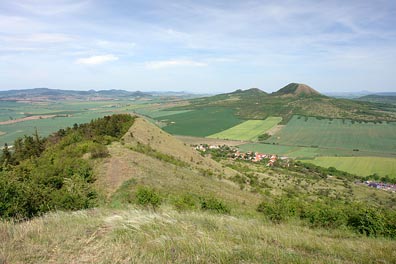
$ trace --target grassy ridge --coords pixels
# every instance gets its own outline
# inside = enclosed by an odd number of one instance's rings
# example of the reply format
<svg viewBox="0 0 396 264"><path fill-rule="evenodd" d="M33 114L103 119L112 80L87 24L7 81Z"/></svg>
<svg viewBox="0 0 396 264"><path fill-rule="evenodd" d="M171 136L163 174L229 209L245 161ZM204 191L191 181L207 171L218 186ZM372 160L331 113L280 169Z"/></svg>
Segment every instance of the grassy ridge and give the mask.
<svg viewBox="0 0 396 264"><path fill-rule="evenodd" d="M167 126L163 128L166 132L173 134L179 135L196 136L205 137L218 132L225 130L238 124L243 121L234 116L233 110L227 108L213 107L208 107L188 112L172 115L166 117ZM165 119L160 117L156 120L163 120Z"/></svg>
<svg viewBox="0 0 396 264"><path fill-rule="evenodd" d="M340 170L362 176L366 176L371 175L375 173L381 176L387 176L394 178L396 177L396 158L371 157L318 157L310 161L306 161L325 168L330 167L334 167Z"/></svg>
<svg viewBox="0 0 396 264"><path fill-rule="evenodd" d="M258 136L264 133L282 121L282 117L269 117L264 120L249 120L235 126L231 128L215 134L208 136L210 138L216 138L236 140L246 140L250 141L253 140L257 140Z"/></svg>

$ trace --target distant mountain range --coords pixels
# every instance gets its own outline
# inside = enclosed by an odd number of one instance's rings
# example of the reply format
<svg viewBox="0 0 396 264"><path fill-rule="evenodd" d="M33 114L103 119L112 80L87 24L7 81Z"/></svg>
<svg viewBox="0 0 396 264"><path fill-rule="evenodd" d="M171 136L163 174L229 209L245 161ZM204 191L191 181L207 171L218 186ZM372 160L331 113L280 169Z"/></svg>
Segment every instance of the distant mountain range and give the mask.
<svg viewBox="0 0 396 264"><path fill-rule="evenodd" d="M382 103L395 104L396 106L396 92L388 92L384 93L380 93L367 95L356 99L357 100L361 101L365 101L378 103Z"/></svg>
<svg viewBox="0 0 396 264"><path fill-rule="evenodd" d="M95 91L95 90L82 91L76 90L67 90L44 88L34 88L32 89L12 90L4 91L0 91L0 101L45 101L68 100L110 100L132 98L151 98L155 96L162 96L177 97L190 98L194 95L183 92L152 92L130 91L120 90L116 89Z"/></svg>

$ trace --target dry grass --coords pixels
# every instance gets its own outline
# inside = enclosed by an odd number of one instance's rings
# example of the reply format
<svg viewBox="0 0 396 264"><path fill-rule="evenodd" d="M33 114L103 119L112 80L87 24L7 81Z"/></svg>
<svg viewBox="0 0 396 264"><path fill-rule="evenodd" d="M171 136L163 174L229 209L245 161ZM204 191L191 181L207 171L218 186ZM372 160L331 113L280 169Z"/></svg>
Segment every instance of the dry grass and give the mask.
<svg viewBox="0 0 396 264"><path fill-rule="evenodd" d="M212 195L226 201L235 208L235 212L241 213L251 209L253 212L261 200L260 195L240 190L239 186L232 182L224 178L219 178L218 175L207 176L203 175L201 170L191 167L179 167L168 163L131 150L126 147L119 144L114 144L108 148L111 156L107 161L100 166L96 167L98 178L98 185L106 189L106 194L111 195L120 187L125 180L132 179L136 180L137 185L142 185L154 187L163 194L168 195L179 195L182 193L192 193L197 195L208 196Z"/></svg>
<svg viewBox="0 0 396 264"><path fill-rule="evenodd" d="M179 213L165 206L156 212L131 208L124 210L99 209L72 213L54 213L19 224L0 222L0 231L2 242L0 248L0 258L7 263L239 263L243 262L248 263L393 263L396 258L396 242L383 239L372 239L341 231L313 230L293 224L277 225L269 224L259 219L250 219L222 216L201 212Z"/></svg>

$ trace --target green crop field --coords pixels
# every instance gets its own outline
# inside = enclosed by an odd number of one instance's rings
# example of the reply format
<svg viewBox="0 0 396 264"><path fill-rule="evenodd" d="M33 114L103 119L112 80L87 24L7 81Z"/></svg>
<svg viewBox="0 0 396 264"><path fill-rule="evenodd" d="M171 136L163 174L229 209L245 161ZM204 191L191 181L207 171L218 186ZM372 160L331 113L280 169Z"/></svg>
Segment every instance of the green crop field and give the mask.
<svg viewBox="0 0 396 264"><path fill-rule="evenodd" d="M235 126L231 128L218 133L213 134L207 137L212 138L228 139L235 140L243 140L252 141L257 140L258 136L261 135L278 124L278 123L282 121L282 117L269 117L264 120L249 120Z"/></svg>
<svg viewBox="0 0 396 264"><path fill-rule="evenodd" d="M315 146L314 147L344 150L353 150L357 153L361 150L382 153L396 153L396 122L388 123L385 122L376 124L372 123L363 123L353 122L349 120L335 119L331 120L327 119L317 119L313 117L305 118L307 117L294 116L283 129L266 141L270 143L285 145L307 147Z"/></svg>
<svg viewBox="0 0 396 264"><path fill-rule="evenodd" d="M151 107L149 108L144 108L136 109L135 112L142 115L147 116L151 118L158 118L172 115L184 113L192 111L193 110L177 110L179 111L166 110L156 109Z"/></svg>
<svg viewBox="0 0 396 264"><path fill-rule="evenodd" d="M172 115L164 117L159 117L154 119L165 122L168 124L166 127L162 128L169 133L179 135L196 136L205 137L232 127L242 122L242 120L236 118L232 109L217 107L209 107L196 110Z"/></svg>
<svg viewBox="0 0 396 264"><path fill-rule="evenodd" d="M381 176L387 176L394 178L396 177L396 158L370 157L318 157L312 160L306 160L303 162L308 162L323 167L334 167L340 170L355 174L361 176L366 176L371 175L375 173Z"/></svg>

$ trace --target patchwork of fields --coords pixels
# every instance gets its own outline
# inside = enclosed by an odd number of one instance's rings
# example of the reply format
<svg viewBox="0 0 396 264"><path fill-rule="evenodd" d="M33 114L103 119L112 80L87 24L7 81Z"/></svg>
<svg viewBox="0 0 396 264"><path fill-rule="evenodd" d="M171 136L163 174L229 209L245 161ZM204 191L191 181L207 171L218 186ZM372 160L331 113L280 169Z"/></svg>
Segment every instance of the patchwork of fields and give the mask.
<svg viewBox="0 0 396 264"><path fill-rule="evenodd" d="M312 117L304 117L294 116L284 128L266 141L266 144L254 143L245 144L238 147L243 151L253 151L286 156L297 159L324 167L334 167L340 170L363 176L367 176L376 173L381 176L396 177L396 123L363 123L353 122L349 120L336 119L332 120L326 119L319 119Z"/></svg>
<svg viewBox="0 0 396 264"><path fill-rule="evenodd" d="M218 138L223 139L240 140L253 141L257 140L258 136L261 135L278 124L278 123L282 121L282 117L269 117L264 120L249 120L221 132L207 136L210 138Z"/></svg>
<svg viewBox="0 0 396 264"><path fill-rule="evenodd" d="M41 136L45 136L67 126L88 122L93 119L119 112L139 113L167 125L163 129L172 134L189 136L249 141L256 141L259 136L274 127L281 121L281 117L269 117L265 120L251 120L245 121L236 117L232 109L220 107L207 107L202 109L169 111L158 107L158 101L118 101L95 101L89 102L75 101L39 103L34 104L11 102L0 102L0 122L18 119L29 116L46 115L56 115L55 117L0 125L0 146L7 142L10 146L16 138L33 134L36 128ZM396 127L396 123L361 123L339 119L319 119L311 117L294 116L281 130L277 132L263 144L259 143L251 143L238 146L241 151L254 151L282 155L303 160L325 167L334 167L338 169L364 176L375 173L384 176L396 177Z"/></svg>
<svg viewBox="0 0 396 264"><path fill-rule="evenodd" d="M303 162L308 162L326 168L330 167L334 167L340 170L362 176L366 176L371 175L375 173L381 176L385 176L387 175L392 178L396 178L396 158L370 157L318 157L312 160L306 160Z"/></svg>

